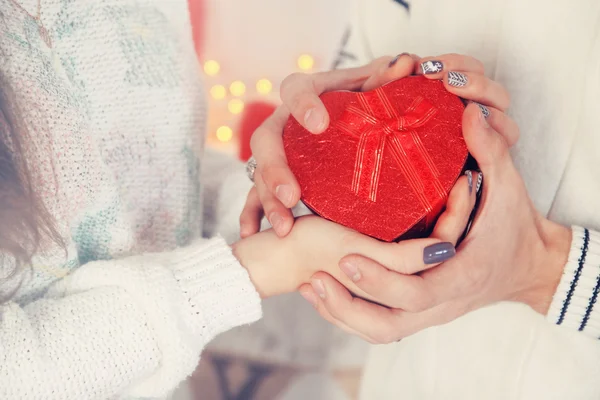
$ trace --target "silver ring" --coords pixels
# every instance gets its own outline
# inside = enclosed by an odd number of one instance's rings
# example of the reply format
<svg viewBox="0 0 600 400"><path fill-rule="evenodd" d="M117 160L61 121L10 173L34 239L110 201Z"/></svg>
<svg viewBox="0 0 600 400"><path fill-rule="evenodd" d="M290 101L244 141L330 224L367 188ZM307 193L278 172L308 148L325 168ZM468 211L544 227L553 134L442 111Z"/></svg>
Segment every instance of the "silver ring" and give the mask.
<svg viewBox="0 0 600 400"><path fill-rule="evenodd" d="M253 182L254 182L254 178L257 166L257 163L254 157L252 157L254 156L250 157L246 164L246 172L249 179Z"/></svg>

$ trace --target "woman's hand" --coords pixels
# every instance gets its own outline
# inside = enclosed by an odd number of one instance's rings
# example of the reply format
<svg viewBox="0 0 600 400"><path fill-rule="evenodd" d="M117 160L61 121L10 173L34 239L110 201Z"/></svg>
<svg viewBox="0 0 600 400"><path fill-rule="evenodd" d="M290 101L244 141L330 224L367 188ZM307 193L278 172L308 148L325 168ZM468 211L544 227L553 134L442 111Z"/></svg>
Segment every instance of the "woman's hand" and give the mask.
<svg viewBox="0 0 600 400"><path fill-rule="evenodd" d="M432 58L420 59L415 55L401 54L395 58L383 57L362 68L326 72L311 75L293 74L283 82L281 93L283 103L253 135L251 143L253 154L257 162L255 177L255 187L250 192L240 219L241 237L247 237L259 231L261 216L266 215L278 236L283 237L291 231L294 220L290 210L300 199L300 187L289 169L283 147L282 132L290 113L308 130L316 134L322 133L329 125L329 116L318 95L324 92L335 90L349 90L364 91L371 90L386 83L424 70L423 65L442 65L440 72L433 72L425 67L427 78L443 80L447 89L465 99L479 102L489 114L488 121L493 128L502 134L511 146L519 136L517 125L504 114L509 102L508 94L502 87L484 76L483 64L470 57L451 54Z"/></svg>
<svg viewBox="0 0 600 400"><path fill-rule="evenodd" d="M312 74L293 74L284 80L281 87L281 98L283 103L254 133L251 140L251 147L257 166L254 179L256 185L250 192L244 209L240 218L240 231L243 239L259 231L261 218L265 214L278 236L283 237L289 233L294 222L294 218L290 209L296 205L300 198L300 188L288 165L283 146L282 135L284 127L291 113L307 130L315 134L320 134L326 130L329 125L329 116L324 105L318 96L325 92L336 90L364 91L373 89L390 81L410 75L414 71L415 60L409 55L401 55L393 59L389 57L382 57L363 67Z"/></svg>
<svg viewBox="0 0 600 400"><path fill-rule="evenodd" d="M244 267L248 269L251 278L262 298L280 294L295 291L304 283L309 282L312 275L318 271L325 271L364 298L376 300L376 292L369 293L354 285L354 277L345 275L338 267L339 260L351 254L360 254L409 274L435 265L455 255L454 245L464 230L476 200L476 190L473 186L475 181L467 175L460 178L450 194L447 208L440 217L431 238L405 241L401 243L385 243L358 233L354 231L316 216L303 217L298 219L289 235L280 239L271 229L243 239L234 245L234 253ZM473 173L473 177L477 180L477 173Z"/></svg>
<svg viewBox="0 0 600 400"><path fill-rule="evenodd" d="M571 238L571 231L544 218L537 213L528 195L524 184L509 155L507 138L490 125L477 105L472 104L467 107L463 119L463 132L469 151L478 162L485 177L485 183L481 205L471 231L459 248L456 256L434 268L415 268L411 271L360 256L348 256L341 260L340 268L353 278L354 285L384 307L352 296L349 291L331 276L325 273L318 273L313 276L312 285L303 285L300 291L318 310L324 318L345 329L358 334L372 342L381 343L395 341L431 326L447 323L468 312L501 301L513 301L524 302L543 315L547 312L567 259Z"/></svg>

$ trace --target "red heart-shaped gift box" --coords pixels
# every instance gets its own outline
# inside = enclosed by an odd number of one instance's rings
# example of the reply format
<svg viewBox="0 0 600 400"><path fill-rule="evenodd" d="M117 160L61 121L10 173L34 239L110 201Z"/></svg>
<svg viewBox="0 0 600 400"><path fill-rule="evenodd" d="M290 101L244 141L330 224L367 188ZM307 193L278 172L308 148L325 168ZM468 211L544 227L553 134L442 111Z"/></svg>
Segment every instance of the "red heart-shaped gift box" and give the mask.
<svg viewBox="0 0 600 400"><path fill-rule="evenodd" d="M411 76L387 84L370 92L356 92L342 91L325 93L321 97L330 115L330 126L323 134L314 135L307 131L292 116L284 128L283 140L288 162L301 187L303 202L318 215L378 239L390 242L396 240L427 235L446 204L447 196L463 170L468 157L468 152L463 137L461 124L464 106L460 98L448 92L440 81L427 79L421 76Z"/></svg>

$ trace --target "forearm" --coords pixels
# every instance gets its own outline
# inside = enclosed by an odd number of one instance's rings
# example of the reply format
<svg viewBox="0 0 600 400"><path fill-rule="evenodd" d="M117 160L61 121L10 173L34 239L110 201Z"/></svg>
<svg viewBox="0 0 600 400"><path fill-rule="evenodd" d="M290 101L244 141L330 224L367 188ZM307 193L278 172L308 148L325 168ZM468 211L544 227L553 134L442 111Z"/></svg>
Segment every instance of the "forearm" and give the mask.
<svg viewBox="0 0 600 400"><path fill-rule="evenodd" d="M537 271L530 288L521 300L529 305L536 311L543 315L547 315L567 263L572 239L572 229L548 220L544 218L540 218L538 225L538 230L542 243L537 255L533 258L536 264L535 271Z"/></svg>

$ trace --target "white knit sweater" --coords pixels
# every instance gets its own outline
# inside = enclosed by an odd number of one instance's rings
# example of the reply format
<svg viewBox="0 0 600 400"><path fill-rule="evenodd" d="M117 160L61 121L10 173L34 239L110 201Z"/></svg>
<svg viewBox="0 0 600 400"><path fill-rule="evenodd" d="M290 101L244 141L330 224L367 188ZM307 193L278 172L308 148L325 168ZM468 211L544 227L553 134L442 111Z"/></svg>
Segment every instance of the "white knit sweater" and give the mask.
<svg viewBox="0 0 600 400"><path fill-rule="evenodd" d="M371 353L362 392L363 399L487 399L600 399L600 305L597 300L600 287L600 214L600 171L596 165L600 156L600 3L596 0L559 1L537 0L370 0L359 1L349 40L340 55L338 67L362 64L375 57L406 52L427 56L449 53L469 54L484 62L487 75L505 85L512 97L511 115L521 128L521 138L512 155L538 210L553 220L567 225L581 225L590 229L574 228L569 261L546 320L522 304L502 303L479 310L444 326L432 328L392 345L375 347ZM490 248L490 257L502 249Z"/></svg>
<svg viewBox="0 0 600 400"><path fill-rule="evenodd" d="M231 202L243 203L249 186L240 166L214 154L204 154L205 102L191 36L186 0L0 0L0 71L10 83L30 135L27 145L28 160L34 168L36 185L67 244L67 250L48 245L35 257L32 268L3 283L4 294L20 287L10 303L0 305L0 399L100 399L130 397L164 397L195 369L203 346L218 333L261 317L259 296L223 238L206 239L218 229L233 239L238 215L232 215ZM8 258L0 256L0 278L8 276L12 268ZM226 196L218 196L222 186L230 183Z"/></svg>

